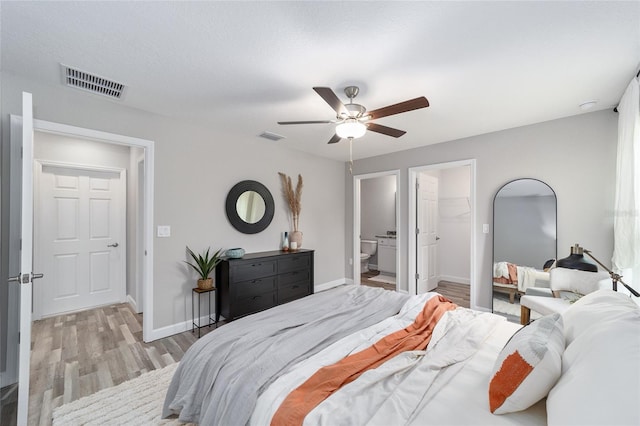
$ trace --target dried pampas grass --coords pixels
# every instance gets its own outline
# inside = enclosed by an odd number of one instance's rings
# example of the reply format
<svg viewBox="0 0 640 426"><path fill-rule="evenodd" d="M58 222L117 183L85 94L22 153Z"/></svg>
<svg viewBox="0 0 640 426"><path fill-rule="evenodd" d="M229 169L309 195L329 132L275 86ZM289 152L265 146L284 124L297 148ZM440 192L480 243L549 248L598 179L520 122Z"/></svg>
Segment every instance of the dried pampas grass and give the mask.
<svg viewBox="0 0 640 426"><path fill-rule="evenodd" d="M283 193L287 202L292 215L292 218L294 231L298 231L299 217L301 210L301 197L303 185L303 180L301 175L299 173L296 187L294 192L291 178L282 172L278 172L282 182Z"/></svg>

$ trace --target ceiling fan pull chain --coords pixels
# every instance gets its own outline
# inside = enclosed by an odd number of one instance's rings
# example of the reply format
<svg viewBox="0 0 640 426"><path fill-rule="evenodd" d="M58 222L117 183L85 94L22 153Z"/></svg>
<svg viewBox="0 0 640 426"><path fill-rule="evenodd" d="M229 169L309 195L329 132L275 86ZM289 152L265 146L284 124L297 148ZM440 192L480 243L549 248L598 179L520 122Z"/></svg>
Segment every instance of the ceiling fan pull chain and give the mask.
<svg viewBox="0 0 640 426"><path fill-rule="evenodd" d="M353 139L351 136L349 139L349 170L351 175L353 175L353 168L352 149L352 145Z"/></svg>

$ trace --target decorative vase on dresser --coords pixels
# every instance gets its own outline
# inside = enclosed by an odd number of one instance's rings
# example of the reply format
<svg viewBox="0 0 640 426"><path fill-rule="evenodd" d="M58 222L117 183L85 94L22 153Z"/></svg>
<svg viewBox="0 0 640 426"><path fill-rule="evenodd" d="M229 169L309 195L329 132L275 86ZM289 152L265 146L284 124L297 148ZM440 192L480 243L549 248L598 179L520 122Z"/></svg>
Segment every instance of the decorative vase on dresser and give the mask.
<svg viewBox="0 0 640 426"><path fill-rule="evenodd" d="M226 258L216 268L217 307L216 314L216 322L222 314L229 321L239 317L257 312L307 296L314 293L314 250L282 251L278 250L269 252L247 253L240 259Z"/></svg>
<svg viewBox="0 0 640 426"><path fill-rule="evenodd" d="M303 232L296 230L292 232L291 232L289 240L291 242L289 243L296 242L298 250L299 249L301 248Z"/></svg>

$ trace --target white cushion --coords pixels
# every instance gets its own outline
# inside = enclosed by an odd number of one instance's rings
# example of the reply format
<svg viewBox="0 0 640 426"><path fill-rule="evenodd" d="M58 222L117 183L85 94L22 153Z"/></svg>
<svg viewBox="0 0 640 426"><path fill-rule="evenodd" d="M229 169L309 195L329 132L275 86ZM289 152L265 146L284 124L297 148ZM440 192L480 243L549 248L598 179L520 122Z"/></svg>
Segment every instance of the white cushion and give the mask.
<svg viewBox="0 0 640 426"><path fill-rule="evenodd" d="M570 307L570 303L564 299L551 297L526 295L521 297L520 302L521 306L524 306L543 315L548 315L554 313L562 313Z"/></svg>
<svg viewBox="0 0 640 426"><path fill-rule="evenodd" d="M555 291L567 291L584 295L591 293L602 288L612 288L610 276L604 272L593 272L562 268L555 268L550 271L550 288Z"/></svg>
<svg viewBox="0 0 640 426"><path fill-rule="evenodd" d="M500 353L494 366L489 386L489 403L491 412L495 414L504 414L523 410L533 405L547 395L549 391L556 382L561 372L561 357L565 346L561 314L556 313L539 319L522 328L512 336Z"/></svg>
<svg viewBox="0 0 640 426"><path fill-rule="evenodd" d="M640 425L640 308L626 296L609 290L600 290L584 297L574 304L563 314L567 346L562 358L562 376L547 396L548 425Z"/></svg>

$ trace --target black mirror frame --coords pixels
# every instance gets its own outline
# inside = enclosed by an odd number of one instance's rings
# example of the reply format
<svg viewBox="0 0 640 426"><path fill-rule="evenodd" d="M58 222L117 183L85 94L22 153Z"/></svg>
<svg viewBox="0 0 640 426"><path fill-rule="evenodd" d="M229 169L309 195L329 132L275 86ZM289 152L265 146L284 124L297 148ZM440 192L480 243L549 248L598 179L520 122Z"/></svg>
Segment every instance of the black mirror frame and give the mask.
<svg viewBox="0 0 640 426"><path fill-rule="evenodd" d="M273 197L269 190L262 184L256 181L250 180L246 180L240 182L233 187L229 192L226 199L226 212L228 220L236 230L246 234L253 234L258 233L266 229L273 219L275 209ZM254 191L260 195L265 203L265 212L261 220L255 223L249 223L244 221L237 213L236 206L238 198L246 191Z"/></svg>

